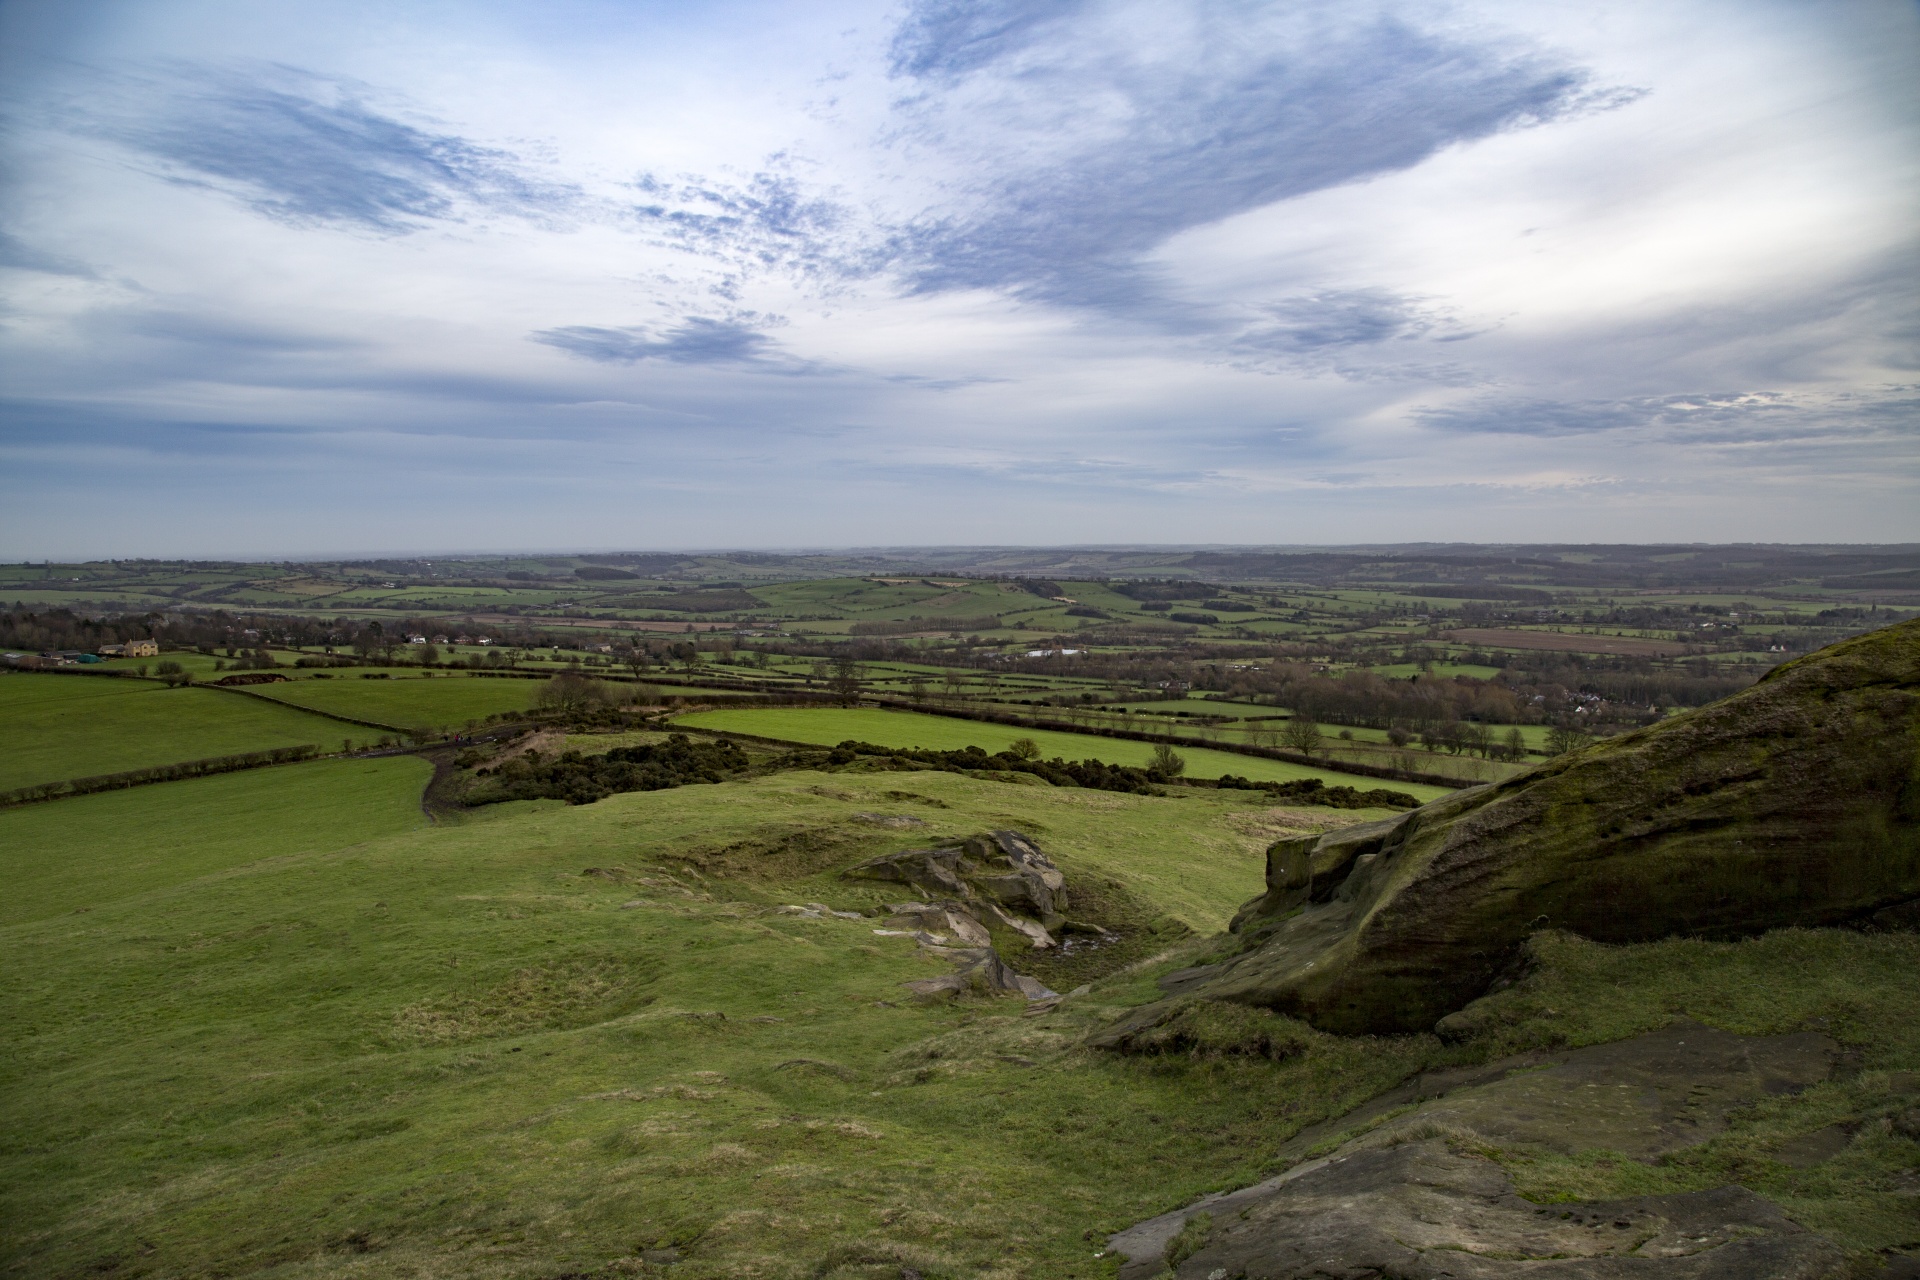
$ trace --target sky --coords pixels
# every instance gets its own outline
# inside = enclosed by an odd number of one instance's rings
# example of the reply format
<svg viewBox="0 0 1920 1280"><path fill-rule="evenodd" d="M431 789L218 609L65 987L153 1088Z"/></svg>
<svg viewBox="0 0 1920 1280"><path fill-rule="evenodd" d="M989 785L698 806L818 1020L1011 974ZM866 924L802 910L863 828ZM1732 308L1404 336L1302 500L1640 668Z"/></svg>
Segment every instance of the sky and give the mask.
<svg viewBox="0 0 1920 1280"><path fill-rule="evenodd" d="M358 552L1127 543L1906 541L1920 539L1920 324L1916 317L1920 9L1910 0L1417 0L1095 0L541 1L0 0L0 558L350 555Z"/></svg>

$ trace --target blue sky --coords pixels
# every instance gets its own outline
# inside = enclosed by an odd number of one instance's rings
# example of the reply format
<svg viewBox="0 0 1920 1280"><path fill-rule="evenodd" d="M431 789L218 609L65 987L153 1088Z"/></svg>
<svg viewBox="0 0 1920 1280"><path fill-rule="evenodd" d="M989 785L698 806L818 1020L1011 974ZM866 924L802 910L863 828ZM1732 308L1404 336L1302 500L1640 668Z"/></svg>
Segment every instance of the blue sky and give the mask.
<svg viewBox="0 0 1920 1280"><path fill-rule="evenodd" d="M1920 532L1920 406L1914 266L1920 10L1906 0L1620 0L1603 5L1345 0L911 0L907 3L418 3L9 0L0 19L0 556L316 555L393 550L1144 542L1916 540Z"/></svg>

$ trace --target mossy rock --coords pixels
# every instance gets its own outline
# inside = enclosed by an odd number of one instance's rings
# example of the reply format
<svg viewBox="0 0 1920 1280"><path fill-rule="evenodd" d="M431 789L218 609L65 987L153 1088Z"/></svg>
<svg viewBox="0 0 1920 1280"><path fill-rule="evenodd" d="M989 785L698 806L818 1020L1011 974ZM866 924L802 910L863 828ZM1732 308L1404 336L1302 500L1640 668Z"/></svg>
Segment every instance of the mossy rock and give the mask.
<svg viewBox="0 0 1920 1280"><path fill-rule="evenodd" d="M1779 668L1741 694L1537 766L1500 783L1456 793L1397 819L1275 845L1269 855L1268 892L1245 907L1233 928L1245 940L1245 953L1183 985L1182 993L1268 1006L1336 1032L1377 1033L1421 1030L1488 990L1532 932L1549 926L1613 944L1676 936L1737 937L1784 926L1820 926L1867 920L1874 912L1920 897L1920 619L1851 639Z"/></svg>

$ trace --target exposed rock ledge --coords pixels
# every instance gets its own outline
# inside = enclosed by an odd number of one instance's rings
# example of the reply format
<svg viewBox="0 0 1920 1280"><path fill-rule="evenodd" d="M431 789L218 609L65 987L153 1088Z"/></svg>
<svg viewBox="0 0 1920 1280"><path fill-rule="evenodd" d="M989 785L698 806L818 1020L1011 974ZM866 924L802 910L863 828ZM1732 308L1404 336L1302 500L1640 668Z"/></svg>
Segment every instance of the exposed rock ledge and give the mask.
<svg viewBox="0 0 1920 1280"><path fill-rule="evenodd" d="M1681 1020L1663 1030L1613 1044L1512 1058L1478 1068L1431 1073L1341 1119L1296 1136L1280 1153L1300 1159L1333 1132L1364 1131L1322 1158L1305 1160L1275 1179L1149 1220L1111 1238L1108 1247L1128 1257L1120 1280L1145 1280L1165 1273L1168 1247L1196 1215L1210 1215L1211 1233L1172 1269L1179 1280L1232 1277L1236 1280L1616 1280L1826 1280L1846 1274L1844 1255L1834 1243L1799 1226L1763 1197L1739 1187L1605 1202L1540 1205L1521 1199L1499 1163L1462 1151L1604 1148L1645 1161L1705 1140L1724 1129L1728 1113L1765 1094L1800 1090L1827 1077L1838 1047L1821 1034L1742 1037Z"/></svg>
<svg viewBox="0 0 1920 1280"><path fill-rule="evenodd" d="M1058 995L1034 978L1013 972L994 951L991 929L996 924L1025 940L1030 949L1049 949L1059 945L1054 934L1063 930L1106 935L1102 928L1069 920L1064 914L1069 902L1064 875L1030 838L1017 831L1000 830L950 846L902 851L866 860L842 873L849 878L876 880L908 886L927 896L924 901L890 904L892 928L875 932L911 936L925 948L955 961L955 973L907 984L918 996L933 997L974 993L1018 993L1033 1001Z"/></svg>

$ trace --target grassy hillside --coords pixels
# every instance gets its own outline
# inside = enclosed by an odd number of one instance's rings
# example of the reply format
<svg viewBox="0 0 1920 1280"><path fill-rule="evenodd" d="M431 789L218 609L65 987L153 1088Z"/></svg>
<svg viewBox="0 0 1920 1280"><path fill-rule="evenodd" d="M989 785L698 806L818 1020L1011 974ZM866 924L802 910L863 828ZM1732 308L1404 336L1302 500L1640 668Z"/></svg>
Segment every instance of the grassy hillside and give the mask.
<svg viewBox="0 0 1920 1280"><path fill-rule="evenodd" d="M1262 1128L1300 1108L1243 1087L1195 1091L1182 1075L1110 1060L1079 1068L1028 1066L1061 1035L1011 1019L1004 1054L959 1067L912 1053L925 1038L963 1030L1000 1007L917 1007L898 985L946 967L903 939L874 936L873 921L797 920L769 909L795 899L861 907L887 895L818 874L820 866L926 837L1014 823L1041 835L1074 877L1156 870L1200 924L1219 920L1257 879L1260 810L1242 796L1169 800L989 784L950 775L784 775L749 785L651 793L256 862L126 896L101 877L91 911L4 929L6 1019L20 1030L0 1115L13 1139L5 1158L6 1274L67 1276L135 1257L153 1274L376 1274L536 1276L680 1246L685 1277L826 1274L855 1240L903 1258L963 1261L969 1272L1013 1264L1049 1275L1102 1274L1082 1233L1090 1222L1114 1223L1257 1162ZM1357 1096L1402 1068L1358 1044L1301 1067L1332 1098ZM855 817L870 812L919 816L928 826L905 836ZM1123 1151L1186 1171L1143 1185ZM176 857L196 858L197 832L180 828ZM256 818L275 822L275 801L263 797ZM714 878L732 857L739 878Z"/></svg>
<svg viewBox="0 0 1920 1280"><path fill-rule="evenodd" d="M328 760L141 787L0 810L0 871L9 887L0 905L0 924L11 925L85 909L208 876L231 867L311 850L338 848L424 825L419 798L431 767L415 757Z"/></svg>
<svg viewBox="0 0 1920 1280"><path fill-rule="evenodd" d="M1851 1163L1802 1171L1767 1161L1768 1144L1880 1105L1893 1071L1915 1068L1914 939L1837 931L1749 943L1551 948L1529 984L1502 998L1480 1041L1448 1049L1430 1036L1344 1039L1248 1013L1270 1054L1245 1052L1247 1026L1166 1057L1121 1058L1074 1048L1083 1032L1156 995L1149 971L1119 972L1051 1015L1024 1018L1020 1000L916 1005L899 984L945 971L945 962L861 919L797 918L786 903L873 910L890 892L834 874L854 858L1009 824L1036 834L1090 904L1104 892L1171 967L1196 957L1161 911L1208 930L1259 886L1260 848L1278 832L1367 815L1267 808L1245 792L1153 797L993 783L942 773L787 773L365 838L400 815L401 777L347 772L392 761L300 766L37 806L39 860L70 863L73 874L39 892L46 916L0 926L0 1014L12 1030L0 1107L0 1274L13 1276L558 1277L670 1274L683 1279L870 1280L912 1267L929 1280L1112 1276L1104 1234L1208 1191L1265 1177L1280 1141L1423 1068L1543 1044L1610 1039L1679 1013L1748 1030L1792 1029L1814 1019L1856 1050L1857 1077L1768 1105L1748 1129L1657 1177L1663 1186L1725 1178L1733 1167L1857 1249L1878 1246L1903 1229L1897 1172L1920 1148L1875 1126ZM1539 1170L1545 1198L1638 1176L1599 1154ZM331 839L323 817L373 790L387 797Z"/></svg>
<svg viewBox="0 0 1920 1280"><path fill-rule="evenodd" d="M0 746L0 790L189 760L311 743L336 750L345 739L366 742L378 734L319 716L230 693L190 688L171 689L151 681L10 673L0 677L0 726L4 726L4 746Z"/></svg>
<svg viewBox="0 0 1920 1280"><path fill-rule="evenodd" d="M831 746L849 738L892 747L952 750L975 744L989 751L999 751L1019 738L1033 738L1045 757L1090 758L1121 765L1146 766L1155 747L1150 743L1088 735L1029 729L956 718L871 708L771 708L726 709L692 713L676 721L694 727L730 731L801 743ZM1233 773L1256 781L1288 781L1309 777L1364 788L1388 786L1428 800L1447 793L1444 788L1378 780L1212 749L1180 747L1189 776L1206 779Z"/></svg>

